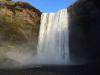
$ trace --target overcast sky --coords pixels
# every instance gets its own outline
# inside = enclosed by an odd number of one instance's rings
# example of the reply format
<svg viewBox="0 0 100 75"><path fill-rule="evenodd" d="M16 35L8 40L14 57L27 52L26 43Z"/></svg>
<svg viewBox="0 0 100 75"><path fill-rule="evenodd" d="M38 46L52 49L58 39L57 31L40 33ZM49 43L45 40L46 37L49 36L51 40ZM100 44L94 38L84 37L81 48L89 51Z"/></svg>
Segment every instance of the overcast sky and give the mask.
<svg viewBox="0 0 100 75"><path fill-rule="evenodd" d="M61 9L67 8L69 6L74 3L76 0L19 0L19 1L24 1L24 2L27 2L36 7L36 8L39 9L40 11L42 11L42 12L54 12L60 10ZM18 1L18 0L17 0Z"/></svg>

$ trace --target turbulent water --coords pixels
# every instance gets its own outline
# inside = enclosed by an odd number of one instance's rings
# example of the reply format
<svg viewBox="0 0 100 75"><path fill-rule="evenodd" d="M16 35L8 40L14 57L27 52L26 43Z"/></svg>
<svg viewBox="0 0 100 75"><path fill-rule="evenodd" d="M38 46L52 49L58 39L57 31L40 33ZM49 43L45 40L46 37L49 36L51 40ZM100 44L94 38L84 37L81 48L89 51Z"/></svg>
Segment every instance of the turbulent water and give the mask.
<svg viewBox="0 0 100 75"><path fill-rule="evenodd" d="M67 64L69 61L69 55L68 40L68 16L67 9L62 9L64 10L59 11L56 13L43 13L41 17L41 22L40 31L39 40L38 51L38 55L40 59L39 59L42 65L43 64Z"/></svg>

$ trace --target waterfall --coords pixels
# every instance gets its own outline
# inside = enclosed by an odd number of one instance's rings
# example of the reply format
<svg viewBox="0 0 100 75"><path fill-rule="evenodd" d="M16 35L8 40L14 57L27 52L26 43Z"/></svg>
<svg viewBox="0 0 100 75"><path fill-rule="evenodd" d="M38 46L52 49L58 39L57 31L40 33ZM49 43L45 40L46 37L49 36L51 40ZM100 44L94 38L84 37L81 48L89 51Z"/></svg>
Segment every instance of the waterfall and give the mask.
<svg viewBox="0 0 100 75"><path fill-rule="evenodd" d="M70 63L69 54L69 48L68 43L69 43L68 39L69 35L68 28L68 16L67 9L62 9L64 10L61 10L56 13L43 13L41 16L41 20L40 31L38 40L37 53L36 51L34 55L34 52L35 50L28 47L27 44L23 45L17 47L12 49L6 53L7 58L8 58L15 61L13 65L11 60L11 63L7 62L8 63L1 66L4 67L12 67L10 68L15 67L35 67L45 65L60 65L58 64L63 65L63 64L65 65ZM32 44L33 46L33 43Z"/></svg>
<svg viewBox="0 0 100 75"><path fill-rule="evenodd" d="M56 13L43 13L41 16L41 21L40 30L38 44L38 52L39 62L42 64L67 64L69 61L69 54L68 39L68 34L69 36L68 29L68 16L67 9L62 9L64 10L61 10Z"/></svg>

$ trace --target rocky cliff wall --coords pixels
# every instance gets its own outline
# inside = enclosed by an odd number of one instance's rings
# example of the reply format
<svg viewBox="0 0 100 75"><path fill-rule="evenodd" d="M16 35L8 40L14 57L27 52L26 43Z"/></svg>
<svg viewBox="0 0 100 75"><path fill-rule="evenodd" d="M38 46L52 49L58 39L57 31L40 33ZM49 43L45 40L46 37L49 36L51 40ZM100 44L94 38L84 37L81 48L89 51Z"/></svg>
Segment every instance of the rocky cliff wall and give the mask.
<svg viewBox="0 0 100 75"><path fill-rule="evenodd" d="M24 52L28 53L29 52L33 53L34 50L36 52L37 45L38 39L39 28L40 26L41 13L40 11L29 4L24 2L13 2L8 0L8 1L1 0L0 3L0 65L5 64L14 63L12 62L16 63L15 60L14 60L10 59L9 57L10 54L13 58L12 53L15 54L15 59L17 59L16 56L19 56L20 54L24 54ZM9 52L12 52L10 53L9 55ZM19 57L21 58L23 56Z"/></svg>
<svg viewBox="0 0 100 75"><path fill-rule="evenodd" d="M70 29L69 33L70 31L69 36L69 42L70 52L71 58L74 62L76 60L78 61L82 61L83 59L83 63L85 61L91 61L96 62L94 61L99 61L100 57L100 34L99 36L100 32L100 2L95 0L78 0L78 1L68 8L69 16L69 31Z"/></svg>

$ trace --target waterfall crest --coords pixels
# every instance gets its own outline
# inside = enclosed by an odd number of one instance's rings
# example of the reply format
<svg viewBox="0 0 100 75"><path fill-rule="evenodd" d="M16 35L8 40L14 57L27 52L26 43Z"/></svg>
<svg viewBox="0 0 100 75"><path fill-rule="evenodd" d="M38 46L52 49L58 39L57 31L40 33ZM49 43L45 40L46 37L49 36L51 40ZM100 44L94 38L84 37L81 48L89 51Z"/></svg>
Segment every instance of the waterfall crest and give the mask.
<svg viewBox="0 0 100 75"><path fill-rule="evenodd" d="M39 60L41 63L39 64L67 64L68 61L69 63L69 54L68 39L68 34L69 36L68 29L68 16L67 9L62 9L64 10L61 10L56 13L43 13L41 16L41 23L40 28L38 47L38 54Z"/></svg>

